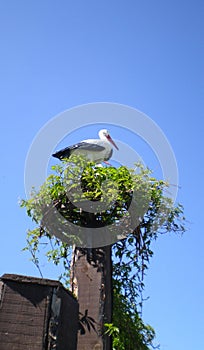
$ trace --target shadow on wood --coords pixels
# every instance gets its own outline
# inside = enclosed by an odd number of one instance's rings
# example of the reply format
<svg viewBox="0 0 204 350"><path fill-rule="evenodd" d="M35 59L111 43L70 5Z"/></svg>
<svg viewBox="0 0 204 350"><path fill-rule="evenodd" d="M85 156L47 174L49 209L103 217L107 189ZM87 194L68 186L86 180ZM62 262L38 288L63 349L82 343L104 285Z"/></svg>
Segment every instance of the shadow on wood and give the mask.
<svg viewBox="0 0 204 350"><path fill-rule="evenodd" d="M77 350L78 311L78 303L71 293L66 290L60 282L51 280L16 275L4 274L0 280L0 350L48 350L54 349L67 350Z"/></svg>
<svg viewBox="0 0 204 350"><path fill-rule="evenodd" d="M105 246L107 247L85 249L81 248L77 248L74 250L72 264L72 291L77 296L79 303L79 307L81 319L86 321L81 323L81 328L78 337L78 343L77 350L111 350L111 338L104 334L104 323L111 323L112 313L112 273L111 250L111 246Z"/></svg>

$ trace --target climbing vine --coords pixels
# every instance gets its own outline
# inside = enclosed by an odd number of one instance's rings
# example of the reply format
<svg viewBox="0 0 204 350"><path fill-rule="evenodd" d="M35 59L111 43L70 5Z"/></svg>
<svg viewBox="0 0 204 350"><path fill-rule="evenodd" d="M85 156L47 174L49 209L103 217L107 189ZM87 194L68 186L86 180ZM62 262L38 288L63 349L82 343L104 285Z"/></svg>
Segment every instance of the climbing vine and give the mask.
<svg viewBox="0 0 204 350"><path fill-rule="evenodd" d="M120 350L127 349L131 350L138 349L145 350L153 346L154 332L153 328L143 323L141 316L141 309L143 301L144 279L151 258L153 254L151 247L152 242L157 239L158 235L172 231L176 233L181 233L185 231L184 223L183 208L180 204L174 204L167 194L168 185L165 181L154 178L151 171L140 164L136 164L134 169L129 169L124 166L116 168L111 166L105 167L99 167L78 156L74 156L70 159L52 167L52 172L38 191L33 189L30 199L21 201L21 207L26 208L27 214L32 219L34 226L27 234L27 243L24 249L30 251L32 260L41 273L40 262L40 255L42 251L49 261L61 266L62 272L60 276L61 281L68 287L70 280L70 268L72 245L84 246L86 239L80 232L81 228L109 228L112 241L113 279L114 300L113 305L113 323L106 325L108 334L112 336L114 349ZM77 229L78 235L73 228L73 224ZM115 229L111 231L113 224Z"/></svg>

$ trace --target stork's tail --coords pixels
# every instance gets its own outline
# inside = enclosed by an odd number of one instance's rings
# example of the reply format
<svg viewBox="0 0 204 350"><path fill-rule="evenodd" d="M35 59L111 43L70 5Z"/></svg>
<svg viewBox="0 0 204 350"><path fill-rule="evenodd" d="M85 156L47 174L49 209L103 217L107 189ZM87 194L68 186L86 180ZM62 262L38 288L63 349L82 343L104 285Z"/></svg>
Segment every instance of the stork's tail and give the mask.
<svg viewBox="0 0 204 350"><path fill-rule="evenodd" d="M52 156L61 160L67 158L69 158L71 153L69 148L65 148L65 149L58 151L53 154L52 155Z"/></svg>

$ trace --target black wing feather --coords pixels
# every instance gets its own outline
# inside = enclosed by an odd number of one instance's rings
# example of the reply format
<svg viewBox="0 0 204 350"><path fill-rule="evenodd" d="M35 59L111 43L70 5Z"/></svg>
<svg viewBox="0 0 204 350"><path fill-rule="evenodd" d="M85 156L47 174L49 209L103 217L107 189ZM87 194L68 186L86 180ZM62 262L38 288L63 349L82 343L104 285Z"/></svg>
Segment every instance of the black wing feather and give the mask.
<svg viewBox="0 0 204 350"><path fill-rule="evenodd" d="M57 153L52 154L53 157L60 159L69 158L71 154L74 150L78 149L95 152L99 152L104 150L106 148L100 145L86 142L80 142L80 143L67 147L61 150L56 152Z"/></svg>

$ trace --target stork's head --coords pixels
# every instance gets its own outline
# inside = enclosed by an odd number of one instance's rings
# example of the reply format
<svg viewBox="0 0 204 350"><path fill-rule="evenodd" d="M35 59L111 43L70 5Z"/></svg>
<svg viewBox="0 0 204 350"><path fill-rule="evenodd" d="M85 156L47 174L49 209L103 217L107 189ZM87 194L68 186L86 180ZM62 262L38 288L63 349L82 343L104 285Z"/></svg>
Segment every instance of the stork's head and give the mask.
<svg viewBox="0 0 204 350"><path fill-rule="evenodd" d="M101 140L108 141L118 150L118 147L117 146L111 137L108 130L107 129L103 129L98 132L100 133L98 133Z"/></svg>

